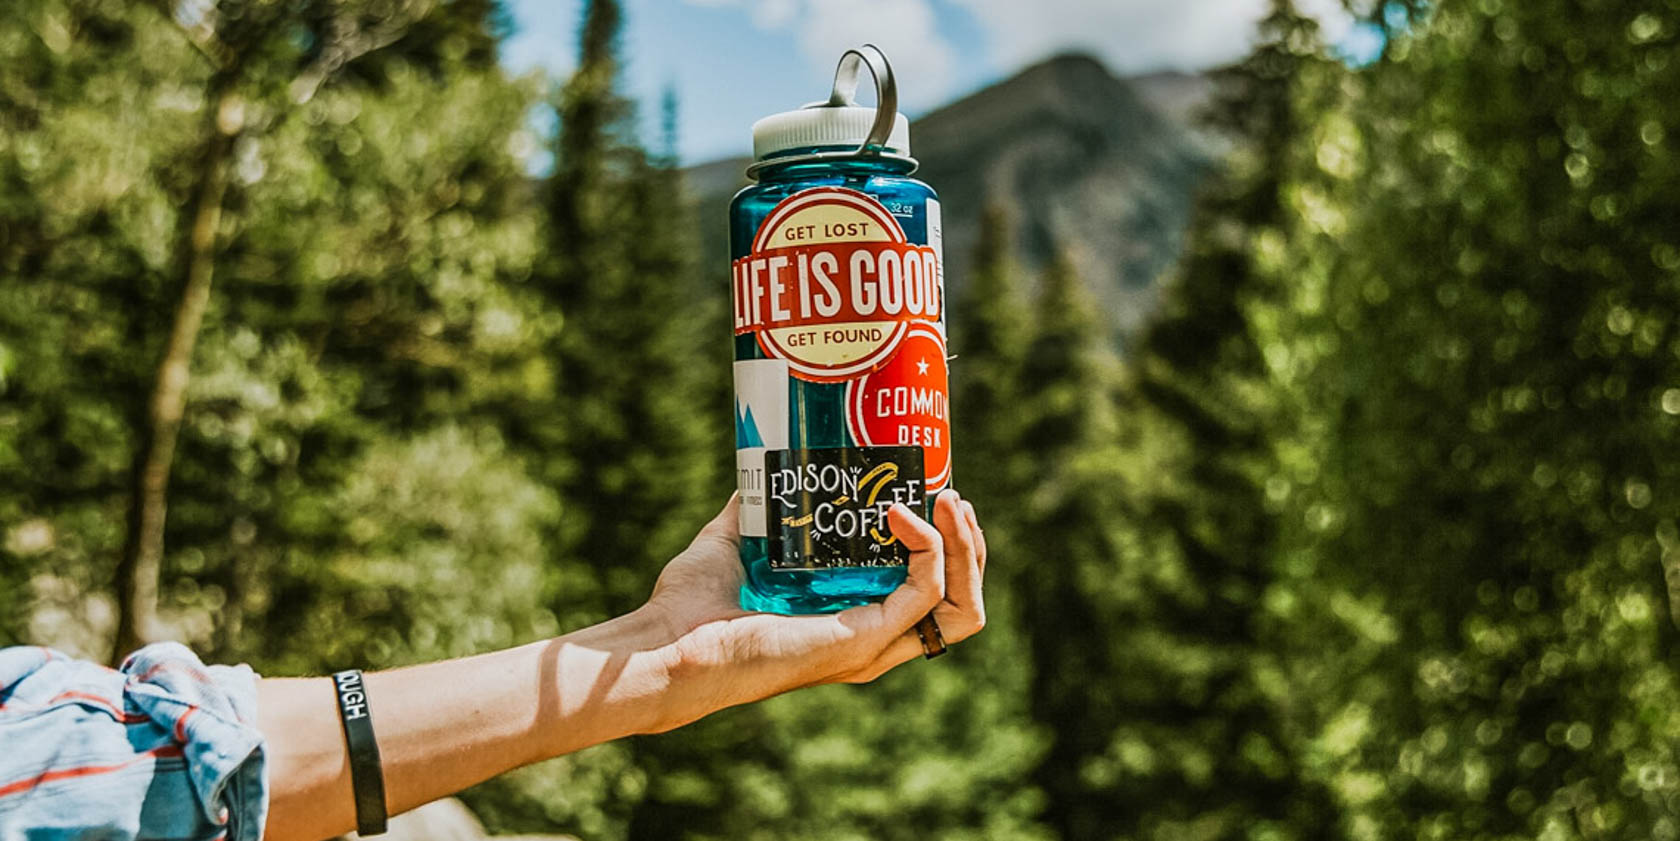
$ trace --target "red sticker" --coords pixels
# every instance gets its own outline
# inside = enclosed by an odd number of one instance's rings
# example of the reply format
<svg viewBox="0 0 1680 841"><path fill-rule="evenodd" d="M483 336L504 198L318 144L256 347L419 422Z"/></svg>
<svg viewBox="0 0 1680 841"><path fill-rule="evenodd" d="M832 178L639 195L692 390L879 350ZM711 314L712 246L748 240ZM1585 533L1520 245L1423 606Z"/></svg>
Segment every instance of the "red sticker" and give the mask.
<svg viewBox="0 0 1680 841"><path fill-rule="evenodd" d="M948 396L948 376L944 340L935 327L925 323L913 323L890 362L847 384L847 415L851 433L861 446L921 446L925 451L926 488L929 493L943 489L950 476L950 436Z"/></svg>
<svg viewBox="0 0 1680 841"><path fill-rule="evenodd" d="M732 262L735 335L754 334L766 356L787 361L793 377L812 382L843 382L883 364L892 355L913 321L938 322L943 314L942 276L937 249L908 241L898 221L874 197L844 188L820 187L802 191L782 201L761 224L749 254Z"/></svg>

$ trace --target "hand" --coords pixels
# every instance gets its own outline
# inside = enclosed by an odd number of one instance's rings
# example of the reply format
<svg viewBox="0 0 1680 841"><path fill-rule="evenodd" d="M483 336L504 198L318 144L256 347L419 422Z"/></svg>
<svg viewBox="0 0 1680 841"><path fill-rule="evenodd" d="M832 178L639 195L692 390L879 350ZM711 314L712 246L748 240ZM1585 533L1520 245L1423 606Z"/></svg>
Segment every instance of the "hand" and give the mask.
<svg viewBox="0 0 1680 841"><path fill-rule="evenodd" d="M745 612L737 603L744 575L739 559L738 498L734 498L664 570L644 611L663 624L674 643L673 685L683 689L672 693L661 730L679 726L723 707L754 701L796 688L835 682L867 682L924 652L912 626L931 611L950 645L972 636L986 624L981 588L987 550L973 507L952 490L936 498L933 527L902 504L889 510L888 525L911 552L907 580L883 602L823 615L795 616Z"/></svg>

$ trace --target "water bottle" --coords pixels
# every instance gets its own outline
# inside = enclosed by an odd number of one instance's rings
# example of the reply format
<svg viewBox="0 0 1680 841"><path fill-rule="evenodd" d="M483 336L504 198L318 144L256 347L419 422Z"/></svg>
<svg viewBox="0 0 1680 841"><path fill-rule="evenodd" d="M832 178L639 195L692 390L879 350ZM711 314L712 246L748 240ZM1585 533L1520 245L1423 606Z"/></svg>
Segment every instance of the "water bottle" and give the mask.
<svg viewBox="0 0 1680 841"><path fill-rule="evenodd" d="M868 44L842 55L830 99L759 120L752 128L755 160L746 173L756 182L735 195L730 208L734 350L734 406L745 609L790 614L827 612L882 599L904 580L909 553L885 522L890 505L901 502L928 518L934 497L952 478L940 202L931 187L913 177L908 120L897 112L896 81L884 53ZM875 81L876 105L868 108L855 102L860 70L867 68Z"/></svg>

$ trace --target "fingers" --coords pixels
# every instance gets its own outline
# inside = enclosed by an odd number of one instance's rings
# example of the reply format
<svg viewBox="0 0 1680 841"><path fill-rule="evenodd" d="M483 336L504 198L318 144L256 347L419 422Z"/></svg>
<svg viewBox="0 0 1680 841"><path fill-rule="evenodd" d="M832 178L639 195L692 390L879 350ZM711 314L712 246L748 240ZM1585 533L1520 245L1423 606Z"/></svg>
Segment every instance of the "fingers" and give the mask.
<svg viewBox="0 0 1680 841"><path fill-rule="evenodd" d="M892 669L909 661L923 656L924 652L919 638L912 629L894 638L882 652L868 664L855 672L844 677L843 681L851 683L870 683Z"/></svg>
<svg viewBox="0 0 1680 841"><path fill-rule="evenodd" d="M984 534L978 523L974 506L964 499L961 504L965 518L974 536L977 549L977 566L983 578L988 558L988 551Z"/></svg>
<svg viewBox="0 0 1680 841"><path fill-rule="evenodd" d="M945 594L932 611L948 645L972 636L984 626L986 620L981 586L986 549L973 507L952 490L940 495L935 505L934 520L940 534L944 558ZM842 678L848 682L860 683L872 681L893 668L924 654L920 639L912 628L906 628L895 637L871 661ZM925 614L915 614L911 616L911 625ZM895 534L906 534L894 525Z"/></svg>
<svg viewBox="0 0 1680 841"><path fill-rule="evenodd" d="M902 633L936 606L946 594L946 568L944 556L944 541L942 533L902 504L896 504L888 511L888 524L892 532L911 552L906 581L891 594L881 606L884 619L894 635Z"/></svg>
<svg viewBox="0 0 1680 841"><path fill-rule="evenodd" d="M955 643L973 635L984 626L985 620L981 582L982 575L979 565L980 545L977 530L972 526L963 502L955 489L940 493L935 502L934 521L944 539L946 580L945 605L952 609L934 612L947 643Z"/></svg>
<svg viewBox="0 0 1680 841"><path fill-rule="evenodd" d="M901 662L916 653L903 647L902 638L944 598L946 583L943 538L938 530L903 504L895 504L888 510L887 523L892 533L910 552L906 580L882 602L850 608L831 616L850 635L870 640L866 645L855 648L859 658L822 678L820 682L860 682L864 673L879 674L887 669L876 665L891 651L903 651Z"/></svg>

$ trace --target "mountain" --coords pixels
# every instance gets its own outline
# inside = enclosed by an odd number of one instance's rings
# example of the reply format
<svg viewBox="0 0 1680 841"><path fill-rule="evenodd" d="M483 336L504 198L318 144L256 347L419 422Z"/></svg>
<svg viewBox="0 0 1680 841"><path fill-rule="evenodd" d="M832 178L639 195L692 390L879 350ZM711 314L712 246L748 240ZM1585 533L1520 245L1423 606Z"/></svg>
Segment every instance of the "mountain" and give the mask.
<svg viewBox="0 0 1680 841"><path fill-rule="evenodd" d="M1010 212L1018 258L1030 270L1042 269L1057 248L1064 248L1107 313L1118 338L1145 321L1157 305L1159 277L1172 266L1188 221L1193 194L1211 159L1206 141L1188 122L1188 116L1207 95L1203 77L1157 73L1134 81L1119 78L1089 55L1055 57L922 117L911 125L912 151L922 165L917 174L940 193L944 215L948 294L958 294L976 246L981 211L988 202L999 202ZM747 158L701 164L684 171L688 192L697 201L707 265L727 264L727 204L733 193L747 183L742 175Z"/></svg>
<svg viewBox="0 0 1680 841"><path fill-rule="evenodd" d="M1143 100L1158 111L1184 126L1195 126L1198 111L1209 101L1213 90L1213 81L1208 75L1169 70L1125 78Z"/></svg>

